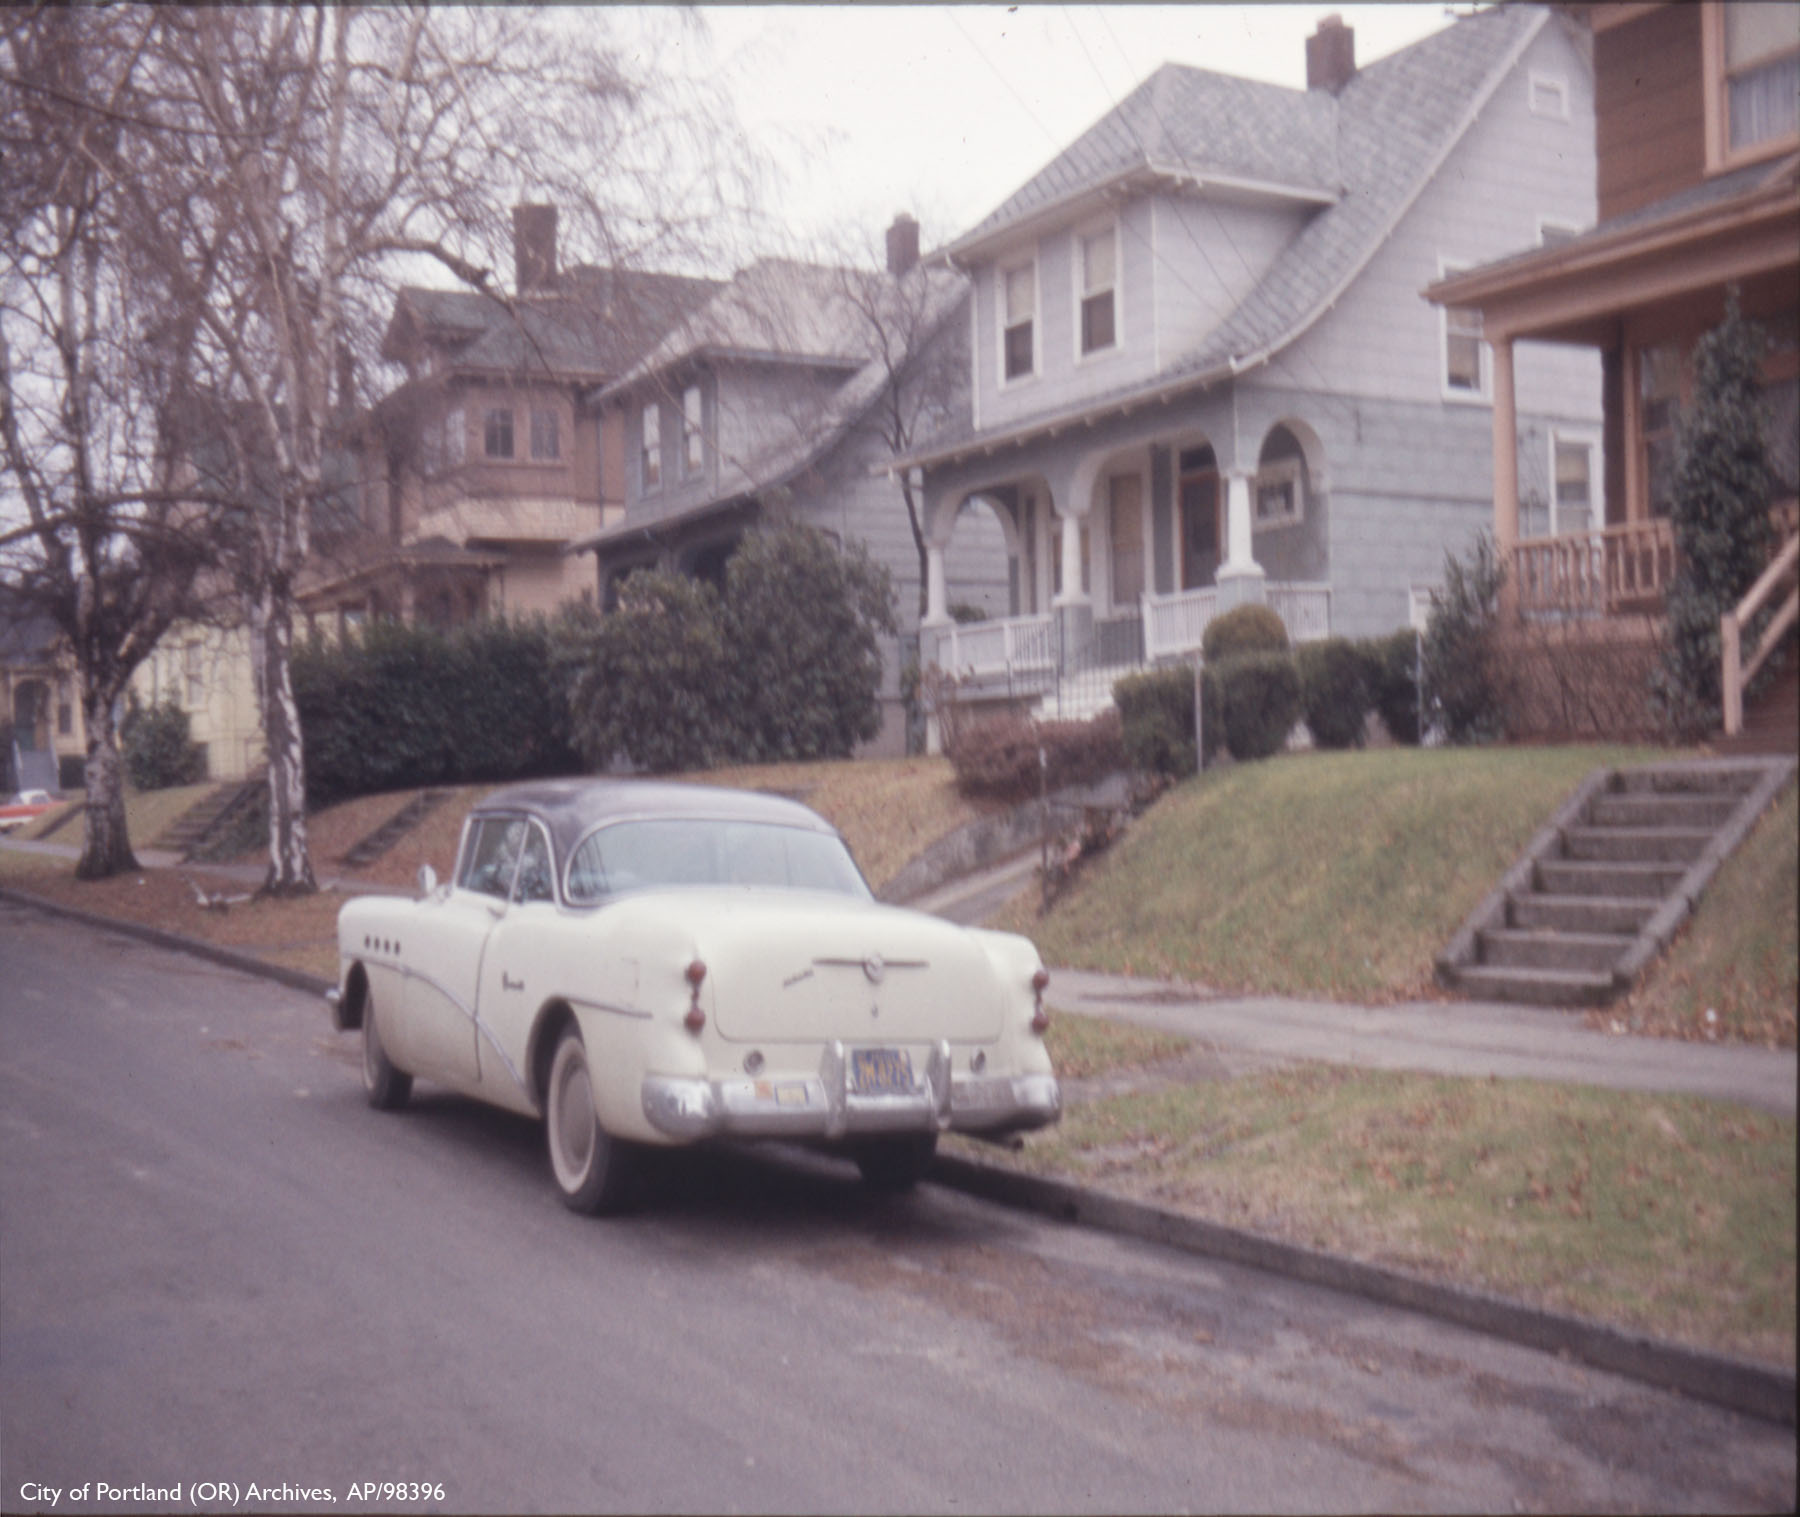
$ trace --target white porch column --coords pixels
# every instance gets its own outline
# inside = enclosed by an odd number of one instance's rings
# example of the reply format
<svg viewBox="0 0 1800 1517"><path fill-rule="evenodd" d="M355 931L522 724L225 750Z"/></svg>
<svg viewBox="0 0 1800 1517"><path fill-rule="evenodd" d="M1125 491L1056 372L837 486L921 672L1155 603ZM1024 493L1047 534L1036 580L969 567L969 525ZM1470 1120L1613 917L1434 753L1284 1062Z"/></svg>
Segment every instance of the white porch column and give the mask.
<svg viewBox="0 0 1800 1517"><path fill-rule="evenodd" d="M1226 559L1216 573L1222 609L1247 601L1262 601L1265 572L1253 557L1251 488L1254 472L1237 465L1225 470L1227 497L1227 528Z"/></svg>
<svg viewBox="0 0 1800 1517"><path fill-rule="evenodd" d="M928 540L926 546L927 570L927 611L922 625L928 627L941 627L949 624L951 619L948 614L944 556L944 545Z"/></svg>
<svg viewBox="0 0 1800 1517"><path fill-rule="evenodd" d="M1089 604L1089 594L1082 588L1083 570L1081 531L1085 518L1070 512L1061 517L1062 567L1062 586L1052 602L1057 607Z"/></svg>

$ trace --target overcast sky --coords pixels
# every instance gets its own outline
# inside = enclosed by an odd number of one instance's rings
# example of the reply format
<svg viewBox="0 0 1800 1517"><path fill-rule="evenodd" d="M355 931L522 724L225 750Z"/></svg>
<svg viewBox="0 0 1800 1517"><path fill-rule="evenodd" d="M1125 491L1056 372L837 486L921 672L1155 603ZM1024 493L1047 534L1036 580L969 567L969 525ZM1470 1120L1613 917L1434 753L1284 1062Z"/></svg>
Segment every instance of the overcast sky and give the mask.
<svg viewBox="0 0 1800 1517"><path fill-rule="evenodd" d="M921 219L927 248L971 227L1164 61L1176 61L1293 87L1305 86L1304 43L1323 15L1338 12L1354 30L1358 65L1368 63L1449 23L1443 4L1375 5L981 5L707 6L704 28L680 27L665 61L726 88L749 135L783 169L782 209L802 241L862 229L873 237L903 208Z"/></svg>

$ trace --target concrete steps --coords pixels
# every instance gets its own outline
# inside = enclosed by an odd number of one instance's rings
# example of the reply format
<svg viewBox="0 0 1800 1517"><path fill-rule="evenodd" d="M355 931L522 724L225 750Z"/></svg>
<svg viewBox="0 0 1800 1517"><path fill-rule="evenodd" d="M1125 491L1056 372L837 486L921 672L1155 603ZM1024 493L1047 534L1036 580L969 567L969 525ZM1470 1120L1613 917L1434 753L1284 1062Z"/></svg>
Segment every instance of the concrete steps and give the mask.
<svg viewBox="0 0 1800 1517"><path fill-rule="evenodd" d="M340 861L345 869L354 871L365 867L383 855L424 818L450 797L452 792L445 790L425 790L415 796L391 818L355 844Z"/></svg>
<svg viewBox="0 0 1800 1517"><path fill-rule="evenodd" d="M267 786L266 777L255 777L239 782L220 785L183 813L150 845L157 849L178 854L185 860L192 859L215 833L243 806L247 804Z"/></svg>
<svg viewBox="0 0 1800 1517"><path fill-rule="evenodd" d="M1795 772L1792 758L1732 758L1654 765L1626 771L1598 770L1588 776L1439 956L1439 980L1474 997L1547 1006L1603 1005L1630 986L1683 920L1709 879Z"/></svg>

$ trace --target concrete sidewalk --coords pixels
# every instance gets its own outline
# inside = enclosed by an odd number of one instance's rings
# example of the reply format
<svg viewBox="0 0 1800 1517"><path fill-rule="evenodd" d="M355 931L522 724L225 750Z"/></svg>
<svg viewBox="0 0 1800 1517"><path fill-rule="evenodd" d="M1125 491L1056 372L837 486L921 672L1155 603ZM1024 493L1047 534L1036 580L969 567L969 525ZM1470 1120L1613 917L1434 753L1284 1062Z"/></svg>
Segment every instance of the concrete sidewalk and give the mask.
<svg viewBox="0 0 1800 1517"><path fill-rule="evenodd" d="M1795 1116L1800 1067L1794 1050L1774 1050L1738 1044L1706 1044L1589 1030L1576 1012L1477 1002L1416 1002L1377 1007L1276 997L1218 998L1192 986L1057 968L1045 997L1053 1008L1130 1022L1191 1037L1220 1055L1226 1066L1254 1067L1297 1060L1316 1060L1376 1069L1400 1069L1469 1077L1533 1078L1640 1091L1664 1091L1737 1101L1783 1115Z"/></svg>

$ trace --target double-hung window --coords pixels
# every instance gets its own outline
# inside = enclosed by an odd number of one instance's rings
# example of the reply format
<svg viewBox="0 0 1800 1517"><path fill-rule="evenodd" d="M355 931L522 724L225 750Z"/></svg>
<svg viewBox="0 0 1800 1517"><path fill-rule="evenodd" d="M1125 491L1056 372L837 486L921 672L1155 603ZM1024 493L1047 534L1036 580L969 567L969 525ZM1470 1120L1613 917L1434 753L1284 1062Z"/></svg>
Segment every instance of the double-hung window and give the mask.
<svg viewBox="0 0 1800 1517"><path fill-rule="evenodd" d="M1110 226L1098 232L1080 237L1078 241L1081 279L1079 318L1080 351L1084 355L1112 348L1117 342L1116 317L1116 230Z"/></svg>
<svg viewBox="0 0 1800 1517"><path fill-rule="evenodd" d="M1444 395L1451 398L1482 399L1487 393L1485 368L1482 314L1477 308L1447 306L1441 308L1439 318L1442 337L1441 376ZM1464 265L1440 261L1440 276L1461 272Z"/></svg>
<svg viewBox="0 0 1800 1517"><path fill-rule="evenodd" d="M1008 382L1035 373L1034 324L1036 303L1035 263L1027 263L1002 271L1003 329L1003 374Z"/></svg>
<svg viewBox="0 0 1800 1517"><path fill-rule="evenodd" d="M1552 534L1584 532L1592 526L1594 518L1595 444L1590 438L1552 434L1553 506L1550 528Z"/></svg>
<svg viewBox="0 0 1800 1517"><path fill-rule="evenodd" d="M646 492L659 488L661 480L661 416L659 404L653 401L644 406L641 417L641 488Z"/></svg>
<svg viewBox="0 0 1800 1517"><path fill-rule="evenodd" d="M514 457L514 437L513 414L511 408L491 408L486 412L484 428L484 451L487 458L510 459Z"/></svg>
<svg viewBox="0 0 1800 1517"><path fill-rule="evenodd" d="M534 407L530 413L531 441L531 455L534 460L553 461L560 458L560 430L558 413L553 409Z"/></svg>
<svg viewBox="0 0 1800 1517"><path fill-rule="evenodd" d="M1727 3L1707 6L1704 15L1703 47L1709 112L1708 129L1709 163L1714 169L1800 143L1800 9L1785 0L1768 3Z"/></svg>
<svg viewBox="0 0 1800 1517"><path fill-rule="evenodd" d="M701 388L698 384L685 387L682 398L682 455L684 476L690 478L700 476L704 467L703 402Z"/></svg>

